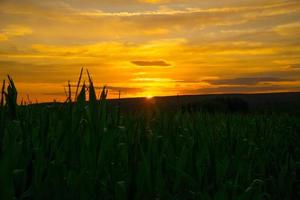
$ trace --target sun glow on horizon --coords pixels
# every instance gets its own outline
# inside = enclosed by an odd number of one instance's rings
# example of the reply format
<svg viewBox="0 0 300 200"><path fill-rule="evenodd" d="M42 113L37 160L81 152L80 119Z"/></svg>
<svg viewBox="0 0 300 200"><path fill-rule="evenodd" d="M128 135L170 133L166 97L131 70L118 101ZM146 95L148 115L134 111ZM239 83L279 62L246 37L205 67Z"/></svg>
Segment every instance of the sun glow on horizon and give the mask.
<svg viewBox="0 0 300 200"><path fill-rule="evenodd" d="M153 96L151 95L147 95L146 98L147 99L149 100L153 98Z"/></svg>

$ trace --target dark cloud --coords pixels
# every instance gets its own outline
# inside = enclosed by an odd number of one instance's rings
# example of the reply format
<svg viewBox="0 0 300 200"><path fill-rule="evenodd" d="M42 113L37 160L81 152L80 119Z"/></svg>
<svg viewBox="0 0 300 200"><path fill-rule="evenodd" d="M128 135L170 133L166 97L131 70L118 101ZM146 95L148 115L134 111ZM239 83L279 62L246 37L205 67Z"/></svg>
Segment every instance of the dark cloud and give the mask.
<svg viewBox="0 0 300 200"><path fill-rule="evenodd" d="M213 85L256 85L262 83L278 82L291 81L296 81L292 79L279 78L277 77L242 77L240 78L227 79L209 80L205 80L205 82L206 82Z"/></svg>
<svg viewBox="0 0 300 200"><path fill-rule="evenodd" d="M131 63L136 65L139 66L157 66L166 67L171 66L170 64L162 60L158 60L154 61L131 61Z"/></svg>
<svg viewBox="0 0 300 200"><path fill-rule="evenodd" d="M291 80L297 81L295 80L299 80L299 73L295 73L295 69L298 69L296 68L291 68L289 65L289 67L279 70L270 71L260 72L251 73L247 75L245 75L243 76L250 77L281 77L281 79L287 79L293 81Z"/></svg>
<svg viewBox="0 0 300 200"><path fill-rule="evenodd" d="M290 65L290 68L295 69L300 69L300 63L296 63L298 64L294 64Z"/></svg>
<svg viewBox="0 0 300 200"><path fill-rule="evenodd" d="M193 94L212 94L217 93L215 94L224 93L255 93L274 92L284 92L282 91L289 92L295 92L300 90L300 87L288 87L277 85L272 85L268 86L252 86L248 87L238 86L224 86L209 88L201 88L194 90L189 90L183 91L184 93Z"/></svg>

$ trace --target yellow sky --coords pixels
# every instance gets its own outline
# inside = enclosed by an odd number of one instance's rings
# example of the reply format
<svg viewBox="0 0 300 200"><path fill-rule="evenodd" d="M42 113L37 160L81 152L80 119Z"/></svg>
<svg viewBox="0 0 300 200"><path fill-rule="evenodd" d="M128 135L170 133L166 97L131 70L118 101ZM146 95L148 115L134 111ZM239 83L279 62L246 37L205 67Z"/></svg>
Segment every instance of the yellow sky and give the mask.
<svg viewBox="0 0 300 200"><path fill-rule="evenodd" d="M14 78L21 98L29 95L31 99L40 101L65 100L64 87L69 79L74 84L82 67L89 68L96 86L108 85L111 89L110 97L115 97L116 91L121 90L123 97L219 93L241 93L295 91L300 91L300 0L139 0L57 0L49 1L27 0L0 0L0 78L4 80L7 73Z"/></svg>

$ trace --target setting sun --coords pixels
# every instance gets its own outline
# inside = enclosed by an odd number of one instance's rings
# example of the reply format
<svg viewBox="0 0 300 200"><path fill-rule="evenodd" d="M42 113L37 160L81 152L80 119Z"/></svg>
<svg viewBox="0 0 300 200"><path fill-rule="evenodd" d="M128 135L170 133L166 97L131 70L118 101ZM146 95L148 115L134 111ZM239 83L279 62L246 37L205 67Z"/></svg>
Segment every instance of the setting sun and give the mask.
<svg viewBox="0 0 300 200"><path fill-rule="evenodd" d="M149 95L145 97L148 99L152 99L154 97L150 95Z"/></svg>

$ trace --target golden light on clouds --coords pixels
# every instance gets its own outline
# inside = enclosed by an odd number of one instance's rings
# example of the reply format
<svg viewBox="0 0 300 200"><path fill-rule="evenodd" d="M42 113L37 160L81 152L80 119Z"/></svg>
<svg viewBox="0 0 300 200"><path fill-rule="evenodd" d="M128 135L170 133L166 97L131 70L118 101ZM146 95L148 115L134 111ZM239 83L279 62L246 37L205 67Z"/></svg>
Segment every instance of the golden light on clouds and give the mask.
<svg viewBox="0 0 300 200"><path fill-rule="evenodd" d="M8 25L8 26L3 28L0 33L0 41L5 41L13 38L16 37L24 36L32 33L32 30L30 28L18 25Z"/></svg>
<svg viewBox="0 0 300 200"><path fill-rule="evenodd" d="M15 79L20 95L26 98L27 94L39 101L65 100L64 87L68 80L75 82L82 67L89 68L96 86L108 85L111 89L110 98L116 97L121 89L123 97L218 93L242 93L296 91L300 91L300 2L296 0L228 0L224 1L214 0L116 0L112 1L72 0L39 1L35 0L1 0L0 5L0 78L4 79L8 73Z"/></svg>

